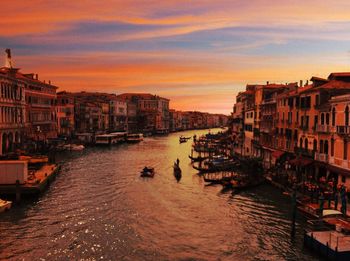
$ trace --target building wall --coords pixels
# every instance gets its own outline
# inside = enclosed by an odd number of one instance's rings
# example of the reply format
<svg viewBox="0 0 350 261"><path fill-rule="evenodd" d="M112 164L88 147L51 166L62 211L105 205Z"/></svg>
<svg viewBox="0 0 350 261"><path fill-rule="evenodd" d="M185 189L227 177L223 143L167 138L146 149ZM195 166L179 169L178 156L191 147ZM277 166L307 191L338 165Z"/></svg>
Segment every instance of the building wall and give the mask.
<svg viewBox="0 0 350 261"><path fill-rule="evenodd" d="M22 144L23 134L24 130L25 108L25 100L24 83L18 80L10 75L5 71L4 73L1 69L0 74L0 155L4 155L11 152L21 148Z"/></svg>

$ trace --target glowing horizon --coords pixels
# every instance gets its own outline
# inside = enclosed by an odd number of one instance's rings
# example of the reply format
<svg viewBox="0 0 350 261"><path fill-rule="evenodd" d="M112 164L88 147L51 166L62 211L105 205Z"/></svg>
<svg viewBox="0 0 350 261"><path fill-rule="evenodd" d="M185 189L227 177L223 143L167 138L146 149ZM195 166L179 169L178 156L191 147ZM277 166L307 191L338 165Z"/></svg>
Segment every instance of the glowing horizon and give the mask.
<svg viewBox="0 0 350 261"><path fill-rule="evenodd" d="M349 57L350 27L349 2L343 0L332 3L321 0L300 1L288 0L278 4L271 0L233 1L224 0L218 1L138 1L85 1L84 4L65 0L57 2L36 0L19 4L19 1L2 3L2 18L0 22L0 51L11 47L15 66L21 68L24 73L38 73L40 79L50 80L56 85L60 87L58 91L95 91L115 93L132 92L148 92L171 99L170 107L179 110L194 110L226 114L231 113L235 95L244 89L246 84L270 82L283 83L309 79L313 76L327 77L329 73L337 71L350 71Z"/></svg>

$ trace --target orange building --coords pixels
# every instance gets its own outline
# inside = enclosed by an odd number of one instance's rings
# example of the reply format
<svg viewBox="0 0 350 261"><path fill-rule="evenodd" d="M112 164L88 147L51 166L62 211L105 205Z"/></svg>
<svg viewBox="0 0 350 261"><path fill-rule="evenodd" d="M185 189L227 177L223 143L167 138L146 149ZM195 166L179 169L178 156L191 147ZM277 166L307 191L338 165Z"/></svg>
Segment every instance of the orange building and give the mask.
<svg viewBox="0 0 350 261"><path fill-rule="evenodd" d="M75 129L74 107L74 98L71 94L64 91L62 92L58 92L57 95L57 103L56 107L57 115L57 119L58 135L61 136L65 137L70 138L74 135Z"/></svg>

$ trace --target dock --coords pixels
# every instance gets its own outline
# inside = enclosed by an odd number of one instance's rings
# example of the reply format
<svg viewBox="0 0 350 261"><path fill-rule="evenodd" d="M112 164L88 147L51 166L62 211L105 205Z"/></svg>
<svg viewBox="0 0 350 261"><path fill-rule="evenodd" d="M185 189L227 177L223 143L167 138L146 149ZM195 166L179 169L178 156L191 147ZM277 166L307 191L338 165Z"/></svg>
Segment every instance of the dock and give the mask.
<svg viewBox="0 0 350 261"><path fill-rule="evenodd" d="M333 231L313 231L305 233L304 238L304 245L328 260L332 260L343 261L350 260L350 236L337 231L331 230Z"/></svg>
<svg viewBox="0 0 350 261"><path fill-rule="evenodd" d="M60 166L53 164L44 164L40 169L30 172L28 179L24 184L10 184L0 185L0 195L16 195L16 197L22 195L35 195L40 193L46 189L47 187L56 176L59 172Z"/></svg>

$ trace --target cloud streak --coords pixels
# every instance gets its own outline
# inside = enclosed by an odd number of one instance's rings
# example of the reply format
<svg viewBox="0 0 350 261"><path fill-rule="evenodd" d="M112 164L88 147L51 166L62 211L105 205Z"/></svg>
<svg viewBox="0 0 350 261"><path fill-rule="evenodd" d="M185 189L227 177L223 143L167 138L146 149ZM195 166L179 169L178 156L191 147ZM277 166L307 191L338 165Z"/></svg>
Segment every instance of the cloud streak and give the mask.
<svg viewBox="0 0 350 261"><path fill-rule="evenodd" d="M172 106L179 109L195 109L229 113L235 96L247 83L271 81L279 82L294 81L308 78L313 75L325 76L332 71L349 71L350 18L348 14L350 3L343 0L332 2L321 0L300 1L288 0L282 2L261 0L243 1L222 0L218 1L174 1L133 1L117 0L97 1L87 0L83 2L63 0L55 1L34 0L29 2L14 1L2 3L2 16L0 22L0 49L12 48L16 64L25 72L33 71L40 74L42 78L50 79L62 89L75 90L109 91L119 93L125 91L146 91L166 96L172 99Z"/></svg>

